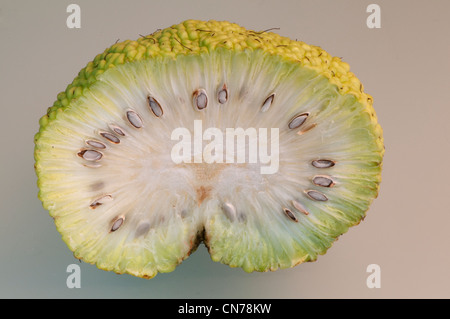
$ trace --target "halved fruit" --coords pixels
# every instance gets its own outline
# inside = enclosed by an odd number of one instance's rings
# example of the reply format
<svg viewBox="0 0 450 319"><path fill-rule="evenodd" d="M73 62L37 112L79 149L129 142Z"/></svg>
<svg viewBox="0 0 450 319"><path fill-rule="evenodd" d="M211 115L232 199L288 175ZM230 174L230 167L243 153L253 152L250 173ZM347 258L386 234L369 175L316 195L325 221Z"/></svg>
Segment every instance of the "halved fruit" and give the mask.
<svg viewBox="0 0 450 319"><path fill-rule="evenodd" d="M40 199L55 221L57 229L76 257L106 270L147 278L172 270L204 241L213 260L249 271L264 271L290 267L306 261L312 261L325 252L339 236L361 221L371 202L377 195L384 151L382 133L372 106L372 97L363 92L362 85L345 63L319 48L265 31L254 32L228 22L189 20L139 39L115 44L100 54L81 71L40 121L40 129L35 138L35 157Z"/></svg>

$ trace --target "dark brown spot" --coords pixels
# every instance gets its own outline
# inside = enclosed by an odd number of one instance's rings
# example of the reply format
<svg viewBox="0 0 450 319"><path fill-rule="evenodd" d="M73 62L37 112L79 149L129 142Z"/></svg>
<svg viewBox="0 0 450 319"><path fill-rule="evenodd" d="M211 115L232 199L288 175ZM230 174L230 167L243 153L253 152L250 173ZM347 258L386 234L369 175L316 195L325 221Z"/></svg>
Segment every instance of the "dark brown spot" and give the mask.
<svg viewBox="0 0 450 319"><path fill-rule="evenodd" d="M298 222L298 220L292 212L292 211L286 208L282 209L284 210L284 212L286 215L287 216L293 221L296 222Z"/></svg>
<svg viewBox="0 0 450 319"><path fill-rule="evenodd" d="M98 198L91 203L90 206L91 209L94 209L101 205L102 205L107 202L111 201L113 199L111 195L105 195Z"/></svg>
<svg viewBox="0 0 450 319"><path fill-rule="evenodd" d="M204 200L210 196L210 193L212 189L212 187L208 186L207 187L201 186L200 187L196 189L197 198L197 202L199 206L201 205Z"/></svg>

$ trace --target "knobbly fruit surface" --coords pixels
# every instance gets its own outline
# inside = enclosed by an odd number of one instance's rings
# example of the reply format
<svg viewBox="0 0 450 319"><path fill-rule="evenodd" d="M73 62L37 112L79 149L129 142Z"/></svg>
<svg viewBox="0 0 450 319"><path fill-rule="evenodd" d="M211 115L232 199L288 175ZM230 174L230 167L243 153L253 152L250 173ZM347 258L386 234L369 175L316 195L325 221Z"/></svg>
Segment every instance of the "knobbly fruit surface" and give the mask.
<svg viewBox="0 0 450 319"><path fill-rule="evenodd" d="M214 260L250 272L292 267L305 261L313 261L326 252L337 238L363 219L372 201L378 194L384 150L382 132L372 105L373 101L346 63L318 47L283 37L269 30L252 31L230 22L188 20L137 39L114 44L86 65L40 120L40 128L35 137L35 166L38 179L39 197L54 220L57 229L75 257L105 270L152 279L158 272L171 272L203 242ZM237 136L228 144L219 139L229 129L244 131L245 143L240 144ZM238 158L239 146L245 145L244 158Z"/></svg>

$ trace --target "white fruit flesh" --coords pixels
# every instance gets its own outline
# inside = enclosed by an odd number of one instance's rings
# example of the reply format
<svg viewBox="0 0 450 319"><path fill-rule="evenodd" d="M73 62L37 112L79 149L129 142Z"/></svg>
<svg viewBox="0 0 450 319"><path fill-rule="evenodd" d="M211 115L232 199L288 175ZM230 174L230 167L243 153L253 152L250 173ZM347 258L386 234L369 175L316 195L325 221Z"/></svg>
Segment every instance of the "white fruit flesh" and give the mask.
<svg viewBox="0 0 450 319"><path fill-rule="evenodd" d="M64 239L76 256L108 270L152 278L157 272L172 271L196 246L199 240L204 240L214 260L251 271L263 271L289 267L301 262L314 260L328 249L336 238L361 219L377 192L381 159L370 115L353 95L343 95L323 76L260 50L236 52L217 50L207 54L132 62L110 69L100 76L88 92L57 117L41 135L39 142L41 154L37 169L40 173L40 190L46 197L46 205ZM261 169L270 164L239 162L234 157L227 163L175 163L172 150L179 141L171 138L177 128L186 128L194 139L196 121L201 121L202 132L211 127L225 133L227 128L268 129L279 129L279 149L269 149L280 161L274 174L261 174ZM192 95L200 89L205 90L207 106L199 110ZM290 129L289 122L299 114L309 114L301 127ZM149 95L161 105L162 114L155 114L149 106ZM326 160L335 163L332 167L318 168L311 164L315 160ZM322 181L333 180L332 188L312 183L315 176L323 176ZM102 131L112 134L121 141L114 143L102 136ZM126 117L129 110L139 117L131 121ZM124 132L125 136L113 131L115 126ZM91 146L100 141L106 148ZM82 150L95 150L83 157ZM210 142L203 140L201 150ZM308 191L318 191L318 197ZM225 85L227 94L221 92Z"/></svg>

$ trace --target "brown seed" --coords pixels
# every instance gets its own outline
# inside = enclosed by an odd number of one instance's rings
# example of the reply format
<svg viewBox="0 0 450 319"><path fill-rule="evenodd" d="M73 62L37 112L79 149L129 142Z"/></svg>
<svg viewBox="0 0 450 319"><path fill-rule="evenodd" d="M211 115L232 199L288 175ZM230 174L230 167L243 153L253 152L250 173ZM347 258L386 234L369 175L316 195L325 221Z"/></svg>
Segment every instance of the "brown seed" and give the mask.
<svg viewBox="0 0 450 319"><path fill-rule="evenodd" d="M97 161L101 159L103 155L101 152L94 150L81 150L77 155L88 161Z"/></svg>
<svg viewBox="0 0 450 319"><path fill-rule="evenodd" d="M208 103L208 98L205 90L203 89L199 89L193 92L193 101L194 105L198 110L202 110L206 108Z"/></svg>
<svg viewBox="0 0 450 319"><path fill-rule="evenodd" d="M115 231L123 224L125 217L118 217L113 223L111 228L111 232L114 232Z"/></svg>
<svg viewBox="0 0 450 319"><path fill-rule="evenodd" d="M335 162L330 160L322 159L318 159L320 160L316 160L312 161L312 165L317 168L326 168L333 167L335 164Z"/></svg>
<svg viewBox="0 0 450 319"><path fill-rule="evenodd" d="M95 200L90 204L90 208L93 209L97 208L98 206L102 205L107 202L112 201L113 199L111 195L105 195Z"/></svg>
<svg viewBox="0 0 450 319"><path fill-rule="evenodd" d="M154 97L150 96L148 96L148 104L153 114L157 117L161 117L163 114L163 110L160 104Z"/></svg>
<svg viewBox="0 0 450 319"><path fill-rule="evenodd" d="M224 203L222 206L223 211L224 213L230 221L235 221L236 219L236 209L233 204L229 203Z"/></svg>
<svg viewBox="0 0 450 319"><path fill-rule="evenodd" d="M118 144L120 143L120 139L114 135L110 133L106 132L100 132L100 135L106 139L110 142L114 144Z"/></svg>
<svg viewBox="0 0 450 319"><path fill-rule="evenodd" d="M129 111L127 111L126 115L128 120L130 124L136 128L140 128L144 125L143 124L141 117L135 112L131 110Z"/></svg>
<svg viewBox="0 0 450 319"><path fill-rule="evenodd" d="M298 222L298 220L292 212L292 211L286 208L282 209L284 210L284 212L286 215L287 216L292 220L296 222Z"/></svg>
<svg viewBox="0 0 450 319"><path fill-rule="evenodd" d="M328 199L324 194L318 191L314 190L309 190L305 192L308 196L310 198L317 201L327 201Z"/></svg>
<svg viewBox="0 0 450 319"><path fill-rule="evenodd" d="M218 93L218 102L221 104L223 104L227 102L228 98L228 90L226 84L224 84L222 88Z"/></svg>
<svg viewBox="0 0 450 319"><path fill-rule="evenodd" d="M106 145L99 141L95 140L89 140L85 141L86 144L93 147L101 149L105 149L106 147Z"/></svg>
<svg viewBox="0 0 450 319"><path fill-rule="evenodd" d="M269 109L273 102L275 95L275 93L271 93L273 94L269 95L263 103L261 107L261 112L265 112Z"/></svg>
<svg viewBox="0 0 450 319"><path fill-rule="evenodd" d="M126 135L123 129L119 127L116 125L110 124L109 126L113 132L117 134L117 135L124 136Z"/></svg>
<svg viewBox="0 0 450 319"><path fill-rule="evenodd" d="M335 183L334 182L329 176L322 175L318 175L314 177L312 181L315 185L325 187L330 187L334 186Z"/></svg>
<svg viewBox="0 0 450 319"><path fill-rule="evenodd" d="M295 129L301 126L306 120L309 115L309 113L304 113L297 115L293 118L291 120L288 125L289 128L291 129Z"/></svg>

